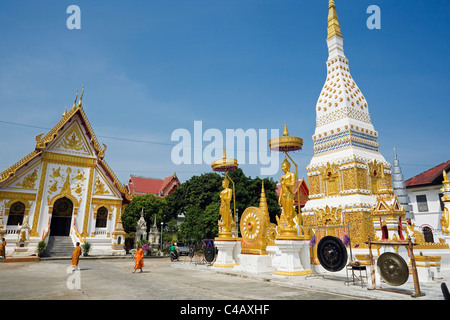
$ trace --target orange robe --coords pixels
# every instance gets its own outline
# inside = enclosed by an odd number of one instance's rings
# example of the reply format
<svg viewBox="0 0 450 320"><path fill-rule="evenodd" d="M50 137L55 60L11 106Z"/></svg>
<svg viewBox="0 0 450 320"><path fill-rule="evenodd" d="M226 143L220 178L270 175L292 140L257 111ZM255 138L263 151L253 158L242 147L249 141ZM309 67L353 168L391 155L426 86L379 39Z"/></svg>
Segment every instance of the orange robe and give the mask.
<svg viewBox="0 0 450 320"><path fill-rule="evenodd" d="M79 262L79 258L81 254L81 248L80 246L76 246L72 256L72 266L77 266Z"/></svg>
<svg viewBox="0 0 450 320"><path fill-rule="evenodd" d="M2 241L0 245L0 256L5 257L6 255L6 241Z"/></svg>
<svg viewBox="0 0 450 320"><path fill-rule="evenodd" d="M135 254L134 259L135 257L135 269L140 269L140 268L144 267L144 253L142 249L138 249Z"/></svg>

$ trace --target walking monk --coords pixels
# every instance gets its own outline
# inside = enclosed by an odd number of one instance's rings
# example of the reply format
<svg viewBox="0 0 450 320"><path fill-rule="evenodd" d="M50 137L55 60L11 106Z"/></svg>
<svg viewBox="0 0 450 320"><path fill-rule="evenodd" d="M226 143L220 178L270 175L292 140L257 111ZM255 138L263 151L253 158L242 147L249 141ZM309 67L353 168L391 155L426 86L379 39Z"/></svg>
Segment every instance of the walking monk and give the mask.
<svg viewBox="0 0 450 320"><path fill-rule="evenodd" d="M133 273L135 273L137 269L140 269L140 272L143 272L142 268L144 267L144 253L140 246L137 246L137 249L135 254L133 258L135 261L135 265Z"/></svg>
<svg viewBox="0 0 450 320"><path fill-rule="evenodd" d="M78 243L77 241L76 246L72 255L72 271L75 271L76 268L78 268L79 258L81 254L81 249L79 241Z"/></svg>
<svg viewBox="0 0 450 320"><path fill-rule="evenodd" d="M0 244L0 256L3 256L1 257L6 258L6 243L5 238L2 238L2 242Z"/></svg>

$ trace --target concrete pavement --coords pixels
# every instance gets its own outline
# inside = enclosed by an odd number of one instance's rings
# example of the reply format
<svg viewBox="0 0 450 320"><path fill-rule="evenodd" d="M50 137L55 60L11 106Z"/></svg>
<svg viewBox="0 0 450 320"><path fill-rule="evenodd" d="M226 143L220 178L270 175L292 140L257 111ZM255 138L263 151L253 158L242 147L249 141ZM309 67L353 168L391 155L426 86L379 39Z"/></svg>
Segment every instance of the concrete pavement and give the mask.
<svg viewBox="0 0 450 320"><path fill-rule="evenodd" d="M133 262L130 257L111 257L81 257L79 272L71 273L69 259L44 259L39 262L0 263L0 300L36 299L41 300L85 300L92 299L109 300L113 299L186 300L330 300L444 300L440 286L441 282L450 282L450 274L443 274L443 279L430 283L420 283L420 290L426 295L414 299L410 294L414 292L414 285L411 277L406 284L399 287L382 286L386 289L402 290L405 294L376 290L368 290L365 285L355 284L346 284L346 273L326 273L315 276L287 277L275 277L271 274L250 274L226 268L213 268L196 260L192 260L183 256L180 261L171 263L168 258L146 258L144 272L133 274Z"/></svg>

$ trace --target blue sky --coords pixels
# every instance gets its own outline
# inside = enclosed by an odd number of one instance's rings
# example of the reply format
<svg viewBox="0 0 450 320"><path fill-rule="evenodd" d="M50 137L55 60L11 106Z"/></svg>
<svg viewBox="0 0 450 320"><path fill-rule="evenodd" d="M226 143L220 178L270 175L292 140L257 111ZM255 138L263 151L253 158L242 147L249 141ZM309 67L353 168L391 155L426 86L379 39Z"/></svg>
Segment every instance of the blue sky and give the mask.
<svg viewBox="0 0 450 320"><path fill-rule="evenodd" d="M180 128L193 132L194 121L202 121L203 130L214 128L223 132L227 129L281 129L286 121L291 135L304 138L303 150L292 154L300 169L300 176L306 176L305 168L313 155L312 137L315 127L315 106L326 76L327 45L326 36L328 1L270 0L217 0L51 1L1 0L0 5L0 36L2 40L0 55L0 171L4 170L34 149L36 135L47 131L58 122L65 107L72 105L76 91L84 85L83 107L100 142L107 144L106 160L124 184L131 174L161 178L176 172L182 182L194 175L212 171L209 164L174 165L170 153L177 142L171 141L171 133ZM450 2L433 0L335 0L351 74L367 100L372 122L379 135L380 151L391 164L395 145L406 179L449 159L449 76ZM65 12L72 3L81 8L81 30L68 30L66 22L70 15ZM365 12L370 5L378 5L381 11L381 30L371 30L366 27L370 14ZM260 164L240 166L248 176L260 176ZM272 178L279 180L280 170Z"/></svg>

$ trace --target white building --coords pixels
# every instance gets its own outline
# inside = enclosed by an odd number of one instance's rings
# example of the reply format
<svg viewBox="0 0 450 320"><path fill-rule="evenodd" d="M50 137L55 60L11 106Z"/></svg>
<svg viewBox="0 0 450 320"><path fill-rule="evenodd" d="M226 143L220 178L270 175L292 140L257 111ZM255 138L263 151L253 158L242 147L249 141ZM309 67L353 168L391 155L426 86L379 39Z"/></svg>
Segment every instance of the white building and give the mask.
<svg viewBox="0 0 450 320"><path fill-rule="evenodd" d="M91 254L123 254L124 233L121 227L121 215L123 207L131 202L132 197L127 188L122 184L104 159L106 146L101 147L81 105L82 94L77 105L76 100L70 111L66 110L55 126L46 134L41 134L35 137L36 143L34 150L0 174L0 231L6 239L7 244L6 251L7 255L12 254L15 249L20 226L29 225L30 231L26 239L29 243L27 255L34 254L39 241L52 239L60 243L88 242L92 244Z"/></svg>
<svg viewBox="0 0 450 320"><path fill-rule="evenodd" d="M448 160L407 180L405 183L408 194L414 215L414 219L416 228L420 228L425 237L428 242L433 242L432 239L427 239L427 237L432 237L431 232L437 231L441 231L441 217L444 212L444 204L441 199L443 195L441 190L443 178L443 171L450 172L450 160Z"/></svg>

